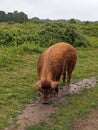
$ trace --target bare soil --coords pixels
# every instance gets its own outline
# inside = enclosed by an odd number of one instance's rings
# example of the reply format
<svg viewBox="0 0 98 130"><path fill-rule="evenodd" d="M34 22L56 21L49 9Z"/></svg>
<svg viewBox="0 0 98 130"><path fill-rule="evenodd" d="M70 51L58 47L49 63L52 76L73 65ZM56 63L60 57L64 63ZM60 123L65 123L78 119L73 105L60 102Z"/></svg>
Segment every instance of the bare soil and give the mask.
<svg viewBox="0 0 98 130"><path fill-rule="evenodd" d="M51 102L48 104L42 104L42 103L39 96L38 96L36 101L34 102L32 102L26 106L24 110L17 116L17 122L13 121L13 118L10 118L9 120L10 126L4 129L5 130L26 130L28 126L34 125L38 124L43 121L51 125L53 123L49 117L50 114L53 113L59 113L58 104L62 103L66 103L67 102L65 98L63 98L66 93L67 95L68 91L69 91L70 94L76 93L84 89L88 89L95 86L96 84L96 78L94 77L86 79L85 79L78 81L73 84L70 84L70 89L68 90L68 87L66 86L60 87L59 93L58 97L51 96ZM98 130L98 110L94 111L92 113L86 121L87 122L81 120L81 119L77 121L76 119L74 122L75 130Z"/></svg>

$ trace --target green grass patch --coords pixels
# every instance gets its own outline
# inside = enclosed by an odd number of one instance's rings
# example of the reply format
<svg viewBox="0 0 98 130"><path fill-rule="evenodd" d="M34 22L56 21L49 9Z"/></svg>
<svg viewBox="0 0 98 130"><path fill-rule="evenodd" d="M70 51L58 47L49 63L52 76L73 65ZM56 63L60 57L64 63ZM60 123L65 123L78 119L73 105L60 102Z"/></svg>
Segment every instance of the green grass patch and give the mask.
<svg viewBox="0 0 98 130"><path fill-rule="evenodd" d="M34 100L36 96L36 91L34 87L34 85L38 78L37 75L36 69L36 65L38 58L40 54L45 48L42 48L33 44L22 44L24 45L9 47L0 47L0 120L0 129L8 125L8 120L10 116L15 117L18 113L20 111L24 108L26 104L30 102L30 100ZM44 128L56 130L66 128L70 126L69 121L70 120L80 114L81 114L83 109L81 105L79 105L80 108L82 109L78 108L78 107L79 102L80 100L80 104L86 95L86 93L89 93L89 98L92 102L92 99L96 105L95 99L97 94L98 94L98 91L97 86L96 88L89 91L84 92L79 95L69 96L71 95L66 96L67 99L68 97L68 104L63 105L59 106L60 111L59 115L56 115L57 118L55 120L55 116L51 115L55 123L54 128L53 126L45 127L49 125L42 123L37 126L34 126L35 130L38 128L39 130L39 128L44 130ZM72 76L72 81L79 80L77 79L85 78L98 75L98 48L91 47L89 48L77 48L78 54L78 58L76 66ZM84 108L88 106L84 102L83 106ZM78 103L78 104L74 105L75 102ZM85 99L88 98L87 96ZM75 101L73 101L74 98ZM93 103L92 106L94 106ZM77 108L74 107L77 106ZM64 126L68 125L67 126L67 127ZM29 128L32 129L34 129L33 128ZM85 116L85 111L84 114Z"/></svg>
<svg viewBox="0 0 98 130"><path fill-rule="evenodd" d="M87 37L90 42L92 45L93 46L96 48L98 48L98 37Z"/></svg>
<svg viewBox="0 0 98 130"><path fill-rule="evenodd" d="M97 76L98 74L98 59L97 61L98 53L98 48L94 49L96 48L85 48L87 49L83 48L79 48L77 49L78 51L78 57L76 66L74 72L73 70L72 80L76 79L89 78L87 77Z"/></svg>
<svg viewBox="0 0 98 130"><path fill-rule="evenodd" d="M23 45L19 47L11 47L7 48L3 47L0 48L0 85L0 118L3 120L0 120L0 128L1 128L7 124L8 120L9 117L15 115L19 111L24 108L25 104L29 103L31 101L29 100L34 100L36 96L36 91L34 85L35 82L37 78L36 74L36 62L38 58L39 52L41 50L40 48L37 53L37 49L39 48L32 46L32 48L30 48L30 44L28 48L25 44L23 47ZM31 55L31 50L29 50L29 48L32 49L32 53ZM35 53L36 51L36 55Z"/></svg>

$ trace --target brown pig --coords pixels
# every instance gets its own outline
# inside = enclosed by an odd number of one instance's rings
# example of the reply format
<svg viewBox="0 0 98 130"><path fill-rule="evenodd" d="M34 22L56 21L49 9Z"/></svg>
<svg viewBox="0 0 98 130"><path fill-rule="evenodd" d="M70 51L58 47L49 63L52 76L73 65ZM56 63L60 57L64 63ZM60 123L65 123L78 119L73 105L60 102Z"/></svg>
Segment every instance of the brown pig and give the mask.
<svg viewBox="0 0 98 130"><path fill-rule="evenodd" d="M75 66L77 58L77 53L74 47L71 45L67 43L61 42L62 43L57 43L53 45L44 51L40 56L38 60L37 67L38 74L39 80L36 84L36 86L39 90L41 94L42 95L44 100L46 100L50 99L51 92L54 91L56 92L56 95L58 95L58 81L60 80L61 74L62 76L63 83L65 83L66 75L66 71L67 73L67 84L70 84L70 80L71 78L72 72Z"/></svg>

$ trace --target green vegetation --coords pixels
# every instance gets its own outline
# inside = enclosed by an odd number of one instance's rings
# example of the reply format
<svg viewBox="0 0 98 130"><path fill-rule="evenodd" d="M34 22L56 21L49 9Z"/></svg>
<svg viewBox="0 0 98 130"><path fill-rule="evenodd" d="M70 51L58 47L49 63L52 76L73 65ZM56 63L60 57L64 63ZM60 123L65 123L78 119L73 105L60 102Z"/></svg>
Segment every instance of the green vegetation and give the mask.
<svg viewBox="0 0 98 130"><path fill-rule="evenodd" d="M90 43L87 39L81 32L81 31L74 26L70 24L68 24L64 22L56 22L38 23L32 23L27 22L29 23L24 23L23 25L19 24L15 24L15 26L13 29L13 25L9 25L9 24L5 26L1 26L0 33L0 45L4 45L2 46L8 45L6 46L15 45L20 45L28 42L34 44L34 43L42 47L47 47L57 42L68 42L74 46L77 47L82 47L80 46L86 47L90 45Z"/></svg>
<svg viewBox="0 0 98 130"><path fill-rule="evenodd" d="M11 116L16 116L14 115L26 105L30 100L34 99L36 95L36 91L34 88L34 83L36 80L36 69L35 63L38 57L39 56L34 54L37 52L34 47L30 48L30 49L32 49L32 55L31 52L31 50L30 50L28 46L26 50L26 44L24 48L24 46L20 47L16 47L12 48L13 47L5 48L0 47L0 118L3 120L0 120L0 128L7 124L7 119ZM34 52L33 52L34 49L35 52ZM30 56L29 53L31 54L31 55Z"/></svg>
<svg viewBox="0 0 98 130"><path fill-rule="evenodd" d="M86 24L81 24L80 28L79 26L78 26L83 32L85 34L89 36L93 36L98 37L98 22L94 22L96 23L86 23L88 24L84 23Z"/></svg>
<svg viewBox="0 0 98 130"><path fill-rule="evenodd" d="M49 46L53 44L53 43L60 42L68 42L74 46L77 47L83 46L86 47L90 45L89 41L86 38L75 26L65 23L61 22L53 22L51 23L52 22L48 23L45 24L37 30L36 34L36 38L35 43L39 43L41 47L42 46Z"/></svg>
<svg viewBox="0 0 98 130"><path fill-rule="evenodd" d="M34 85L37 80L36 66L37 60L40 54L45 48L53 43L61 41L68 41L63 39L66 37L73 41L74 36L74 46L79 46L77 47L78 55L78 59L77 64L72 76L73 81L83 78L94 76L98 76L98 39L95 34L92 28L92 37L89 31L87 34L88 26L96 26L91 23L87 24L78 24L74 22L72 25L66 25L65 20L64 23L56 22L58 23L53 22L45 23L36 23L29 22L21 24L16 24L0 23L0 79L0 120L0 129L8 125L8 120L11 116L14 117L24 108L26 104L30 102L30 100L35 100L36 96L36 90ZM98 107L98 85L95 88L82 92L79 94L70 95L66 95L65 98L67 98L67 104L60 104L59 109L60 111L58 115L51 115L50 119L52 119L54 123L53 127L48 125L43 122L36 126L28 128L28 130L46 129L57 130L61 129L62 130L69 130L70 127L72 127L71 121L75 118L83 117L93 108ZM79 40L80 38L81 42L83 39L83 43L81 43L81 48L79 42L75 42ZM91 46L88 46L90 42Z"/></svg>
<svg viewBox="0 0 98 130"><path fill-rule="evenodd" d="M13 24L15 22L22 23L28 20L28 16L23 12L14 11L12 14L12 12L8 12L7 15L4 11L0 11L0 22L9 22L9 24Z"/></svg>

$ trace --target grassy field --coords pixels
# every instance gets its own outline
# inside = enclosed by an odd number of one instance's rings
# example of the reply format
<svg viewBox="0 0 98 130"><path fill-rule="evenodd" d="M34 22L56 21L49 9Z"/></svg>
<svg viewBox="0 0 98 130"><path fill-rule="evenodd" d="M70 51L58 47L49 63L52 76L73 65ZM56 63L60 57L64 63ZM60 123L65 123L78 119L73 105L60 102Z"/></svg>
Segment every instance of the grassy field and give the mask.
<svg viewBox="0 0 98 130"><path fill-rule="evenodd" d="M86 118L88 114L89 114L91 110L97 107L98 107L98 85L94 88L89 90L85 90L78 94L70 95L65 95L66 100L67 98L68 103L66 104L60 104L58 105L59 109L59 114L51 114L50 117L52 119L53 123L53 125L49 125L44 122L41 122L39 125L31 126L27 129L30 130L50 130L74 130L73 123L71 122L75 119L82 118L82 119ZM96 42L95 45L97 47L93 48L94 47L88 48L77 48L78 54L78 59L76 67L73 73L72 79L73 81L77 81L79 79L95 76L97 77L97 81L98 79L98 62L97 58L98 54L98 50ZM93 43L93 39L91 38L92 39L92 43ZM95 43L95 40L94 41Z"/></svg>
<svg viewBox="0 0 98 130"><path fill-rule="evenodd" d="M0 47L0 129L8 125L8 120L10 116L15 117L19 111L20 111L24 108L26 104L30 102L30 100L35 100L36 96L36 90L34 86L34 84L37 80L36 65L39 54L46 48L42 48L34 45L28 44L24 44L17 47ZM53 119L55 125L53 126L49 126L43 122L39 125L28 128L28 130L36 130L40 129L41 130L45 130L46 128L50 130L60 130L58 129L65 130L69 130L70 127L72 127L71 120L74 118L83 117L87 113L93 108L98 106L98 86L93 89L85 91L79 94L74 94L73 96L69 95L65 96L66 99L67 97L68 103L66 104L60 104L59 107L60 113L57 115L51 115L51 117L49 117ZM95 39L96 41L96 47L82 48L77 48L78 54L78 59L76 67L73 73L72 80L72 81L76 81L79 79L85 78L93 76L98 76L98 54L97 39L91 38L92 40L92 44L95 43Z"/></svg>
<svg viewBox="0 0 98 130"><path fill-rule="evenodd" d="M25 48L26 47L26 45L24 45L25 47L21 46L22 47L11 47L5 48L7 47L1 47L0 50L0 118L3 120L0 120L0 128L7 124L7 120L9 117L10 116L15 116L19 110L23 109L23 108L27 102L28 103L30 100L35 99L36 93L36 91L34 87L34 84L37 78L36 75L36 62L38 58L39 53L38 51L36 55L35 52L38 50L33 46L31 47L29 51L29 45L27 48L28 48L28 50L22 49ZM31 52L31 48L32 50L32 55ZM41 50L40 48L39 51Z"/></svg>
<svg viewBox="0 0 98 130"><path fill-rule="evenodd" d="M36 67L37 60L40 54L45 48L41 47L39 47L40 44L35 45L36 39L38 43L41 38L42 41L46 39L44 39L36 35L44 26L48 25L43 23L36 24L38 23L26 22L28 23L20 24L16 24L0 23L0 78L0 129L8 125L8 119L11 117L15 118L18 113L22 110L24 109L25 105L31 101L36 99L37 90L35 89L34 85L37 80L37 76ZM53 121L54 122L54 126L50 126L46 124L43 122L36 126L30 127L29 126L28 130L46 130L46 128L50 130L68 130L73 127L72 126L71 121L75 118L83 117L93 108L97 107L98 105L98 86L97 86L93 89L82 92L79 94L74 94L73 96L69 95L66 95L65 98L67 98L68 102L67 104L61 104L59 105L59 109L60 113L57 115L53 115L53 113L50 117ZM80 47L81 48L76 48L78 53L78 58L76 66L72 76L72 82L77 80L94 76L98 77L98 29L96 28L97 24L92 23L90 24L75 24L75 26L79 28L87 38L90 42L92 46L86 48ZM8 45L4 47L3 44ZM50 41L52 40L48 37ZM50 43L47 43L47 47L48 45ZM57 34L56 39L58 36Z"/></svg>

